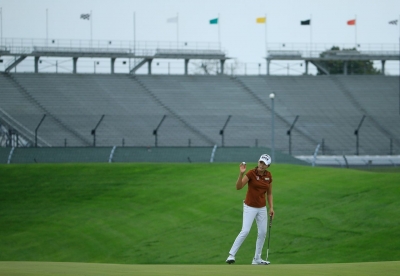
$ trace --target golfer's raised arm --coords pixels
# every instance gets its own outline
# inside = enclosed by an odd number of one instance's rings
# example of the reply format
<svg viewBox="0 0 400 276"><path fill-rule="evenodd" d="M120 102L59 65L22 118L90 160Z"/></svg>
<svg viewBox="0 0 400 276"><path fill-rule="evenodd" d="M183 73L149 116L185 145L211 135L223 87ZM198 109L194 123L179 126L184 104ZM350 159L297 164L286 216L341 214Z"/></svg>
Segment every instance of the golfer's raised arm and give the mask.
<svg viewBox="0 0 400 276"><path fill-rule="evenodd" d="M246 164L242 163L240 165L240 173L236 183L236 189L239 190L243 188L247 183L249 180L247 176L245 174L246 168Z"/></svg>

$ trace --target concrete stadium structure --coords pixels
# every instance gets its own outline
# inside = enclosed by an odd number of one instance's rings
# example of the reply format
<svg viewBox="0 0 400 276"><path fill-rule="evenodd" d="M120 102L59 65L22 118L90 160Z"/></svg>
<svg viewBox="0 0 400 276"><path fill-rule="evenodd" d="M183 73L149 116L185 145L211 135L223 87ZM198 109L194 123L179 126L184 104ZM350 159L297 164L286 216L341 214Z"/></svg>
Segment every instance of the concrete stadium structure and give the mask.
<svg viewBox="0 0 400 276"><path fill-rule="evenodd" d="M340 75L316 76L282 76L170 75L94 74L0 73L0 122L3 133L19 136L19 143L49 147L125 146L146 147L207 147L215 145L219 147L271 147L272 130L275 138L274 149L293 155L312 155L319 143L319 153L329 155L357 154L362 155L391 155L400 154L399 95L399 78L381 75L347 76ZM274 92L274 129L272 129L272 107L269 94Z"/></svg>

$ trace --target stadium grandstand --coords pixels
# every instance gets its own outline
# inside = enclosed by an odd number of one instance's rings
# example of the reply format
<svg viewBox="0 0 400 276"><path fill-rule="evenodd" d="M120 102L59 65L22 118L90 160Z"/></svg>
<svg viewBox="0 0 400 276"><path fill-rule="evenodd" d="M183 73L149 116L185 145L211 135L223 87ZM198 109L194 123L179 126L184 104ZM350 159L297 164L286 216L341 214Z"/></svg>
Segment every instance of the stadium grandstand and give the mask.
<svg viewBox="0 0 400 276"><path fill-rule="evenodd" d="M208 162L216 150L231 152L227 156L233 156L238 152L258 152L258 147L276 150L278 156L293 156L308 163L314 154L325 156L386 156L389 163L398 164L396 157L400 154L399 95L399 76L379 75L311 75L307 73L296 75L270 75L269 66L273 59L300 59L307 63L315 64L320 61L299 51L292 58L282 51L274 51L266 58L268 71L251 75L224 71L225 62L231 59L222 49L197 49L187 50L157 49L135 52L128 48L47 47L39 45L26 47L2 46L0 54L5 57L11 57L0 74L0 127L2 152L0 156L3 162L10 162L10 148L50 148L49 154L55 154L54 149L77 149L90 148L91 155L96 147L109 153L109 148L125 148L138 155L142 152L166 150L166 156L184 150L199 152L192 156L201 156L201 149L207 149L207 154L198 161ZM109 74L80 73L78 59L92 59L96 57L110 60ZM40 72L40 61L48 57L68 58L72 61L71 71L64 73ZM182 74L155 74L152 68L153 60L180 60L183 67ZM212 60L218 65L215 73L190 73L189 60ZM117 58L134 59L126 73L118 73L114 65ZM400 59L396 54L374 51L373 59ZM29 60L33 62L30 72L22 72L16 68ZM237 161L222 156L215 155L215 161ZM137 157L136 161L159 161L163 158L149 159ZM353 55L339 57L340 61L354 59ZM187 153L182 153L182 160L192 162ZM146 64L148 68L140 74L141 66ZM365 52L360 59L371 57ZM120 157L120 161L133 161ZM381 72L385 73L383 61ZM369 165L372 159L367 157Z"/></svg>

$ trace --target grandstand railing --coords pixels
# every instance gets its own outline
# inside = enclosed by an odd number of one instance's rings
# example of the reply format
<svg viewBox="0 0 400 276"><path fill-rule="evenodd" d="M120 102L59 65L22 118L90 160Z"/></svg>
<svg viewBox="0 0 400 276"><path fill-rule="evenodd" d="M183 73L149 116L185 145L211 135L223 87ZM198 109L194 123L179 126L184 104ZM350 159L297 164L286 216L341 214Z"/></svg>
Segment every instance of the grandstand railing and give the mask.
<svg viewBox="0 0 400 276"><path fill-rule="evenodd" d="M346 49L355 49L358 51L375 51L379 52L392 51L399 53L399 43L358 43L356 46L355 44L331 42L332 43L312 43L314 44L306 43L268 43L267 48L268 50L272 50L276 51L280 50L291 51L299 51L307 53L314 53L327 51L331 50L333 46L339 47L341 50Z"/></svg>
<svg viewBox="0 0 400 276"><path fill-rule="evenodd" d="M3 38L1 46L12 47L31 47L35 46L42 47L62 47L73 48L77 47L90 48L118 48L141 49L155 49L159 48L168 49L216 49L221 50L219 42L201 42L185 41L181 42L171 41L135 41L107 40L89 40L67 39L50 39L24 38Z"/></svg>
<svg viewBox="0 0 400 276"><path fill-rule="evenodd" d="M202 57L207 56L207 57L220 58L225 58L225 54L223 51L219 50L202 50L182 49L156 49L155 53L155 57L163 57L186 56L191 56L194 58L198 56Z"/></svg>
<svg viewBox="0 0 400 276"><path fill-rule="evenodd" d="M78 48L84 51L88 49L99 50L106 53L110 48L114 52L119 49L129 50L137 56L153 56L157 53L157 49L182 50L219 50L228 55L228 51L221 48L219 42L195 42L189 41L185 42L167 41L135 41L58 39L14 38L3 38L0 47L0 52L17 55L29 54L33 51L33 47L51 47L53 51L74 51ZM295 53L294 59L300 56L304 58L319 57L322 52L329 51L333 46L337 46L341 49L355 49L362 54L373 57L378 55L385 56L399 56L399 44L393 43L361 43L357 44L329 43L275 43L268 43L267 48L270 53ZM225 63L225 75L266 75L265 53L260 53L260 62L244 62L233 58ZM288 56L287 60L271 62L270 74L281 75L299 75L304 74L304 67L299 61L293 60ZM153 69L153 74L184 74L184 65L179 61L168 61L157 62ZM110 73L110 64L102 63L98 66L93 66L93 60L82 59L79 66L83 68L79 73ZM71 73L73 69L65 70L58 66L58 60L53 57L43 58L46 63L47 72L58 72ZM33 65L27 65L28 63L33 64L32 58L28 58L16 67L14 72L33 72ZM387 60L385 74L399 75L399 66L398 62ZM131 68L127 68L126 64L131 62L126 59L122 64L116 63L115 72L122 73L129 73ZM200 74L205 73L198 69L201 65L191 60L189 74ZM316 69L310 65L309 74L316 74ZM137 74L146 74L148 70L144 68ZM3 65L12 63L7 56ZM380 69L380 61L376 61L376 67ZM217 69L214 74L219 73Z"/></svg>
<svg viewBox="0 0 400 276"><path fill-rule="evenodd" d="M32 51L33 53L52 52L61 52L82 53L110 53L127 54L132 52L129 48L102 48L76 47L42 47L34 46Z"/></svg>
<svg viewBox="0 0 400 276"><path fill-rule="evenodd" d="M102 48L139 48L151 48L155 49L159 48L168 49L216 49L221 50L219 42L204 42L184 41L180 42L174 41L136 41L114 40L93 40L71 39L50 39L28 38L3 38L1 46L14 47L52 46L59 47L79 47ZM310 45L310 43L280 42L271 42L266 45L268 50L289 50L323 52L323 51L330 50L334 45L342 49L356 49L360 51L399 51L399 43L359 43L356 45L353 43L339 43L335 42L321 43L314 43Z"/></svg>
<svg viewBox="0 0 400 276"><path fill-rule="evenodd" d="M363 59L367 59L371 60L380 59L386 60L390 59L395 60L399 60L400 56L399 51L359 51L355 50L347 51L343 51L329 50L321 52L322 51L311 51L277 50L269 50L268 53L268 59L297 59L320 58L326 58L339 59L348 58L360 60Z"/></svg>

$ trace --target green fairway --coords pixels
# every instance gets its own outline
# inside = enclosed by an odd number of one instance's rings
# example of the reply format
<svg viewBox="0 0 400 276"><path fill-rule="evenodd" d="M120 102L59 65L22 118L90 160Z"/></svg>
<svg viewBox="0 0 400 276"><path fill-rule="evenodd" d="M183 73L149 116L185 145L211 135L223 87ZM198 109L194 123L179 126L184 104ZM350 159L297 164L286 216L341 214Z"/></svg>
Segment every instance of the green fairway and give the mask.
<svg viewBox="0 0 400 276"><path fill-rule="evenodd" d="M254 275L285 276L307 276L312 275L335 276L339 275L352 276L395 276L399 275L400 267L400 262L361 263L341 264L285 265L254 266L248 265L126 265L104 264L70 263L24 262L0 262L0 275L15 276L52 276L56 275L71 276L78 276L82 275L89 276L137 275L144 276L204 276L208 275L231 276Z"/></svg>
<svg viewBox="0 0 400 276"><path fill-rule="evenodd" d="M0 261L23 261L134 264L223 264L230 248L241 228L242 204L246 190L236 191L235 184L238 174L238 164L64 164L0 165ZM286 165L273 165L275 218L272 227L269 259L275 265L267 268L273 270L279 264L298 264L383 262L400 260L400 241L397 236L400 231L399 210L400 174ZM236 269L241 268L240 264L250 264L254 253L256 234L256 228L253 224L253 229L237 255Z"/></svg>

